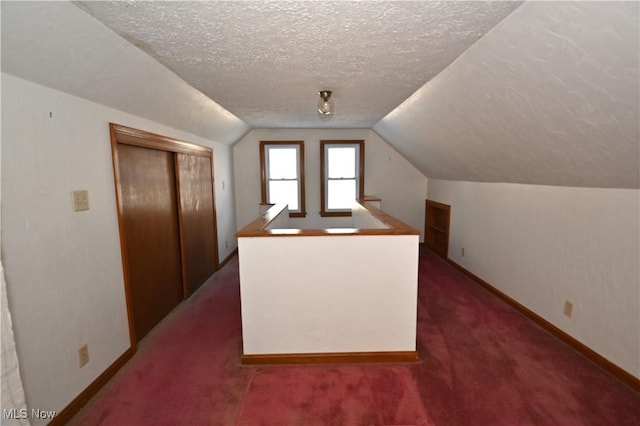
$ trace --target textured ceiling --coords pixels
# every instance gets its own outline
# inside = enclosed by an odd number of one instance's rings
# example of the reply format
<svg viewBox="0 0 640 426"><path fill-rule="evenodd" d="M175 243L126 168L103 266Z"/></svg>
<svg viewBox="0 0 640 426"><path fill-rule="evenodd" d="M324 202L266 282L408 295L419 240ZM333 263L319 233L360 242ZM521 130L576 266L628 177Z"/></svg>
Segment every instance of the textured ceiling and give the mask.
<svg viewBox="0 0 640 426"><path fill-rule="evenodd" d="M166 3L132 2L81 3L82 7L120 24L122 37L69 1L17 2L1 1L3 72L222 143L233 144L251 127L371 127L428 178L490 182L507 182L584 187L640 188L640 4L636 2L536 2L515 3L349 2L246 2ZM335 90L337 116L330 123L318 120L315 111L318 89Z"/></svg>
<svg viewBox="0 0 640 426"><path fill-rule="evenodd" d="M640 188L640 26L638 2L527 2L473 46L451 65L373 127L383 137L430 178L493 182L507 182L584 187Z"/></svg>
<svg viewBox="0 0 640 426"><path fill-rule="evenodd" d="M424 1L346 2L282 2L276 1L242 2L82 1L75 4L166 66L194 87L254 128L273 127L342 127L346 128L371 127L447 66L518 6L521 2L434 2ZM316 114L317 92L324 89L332 90L336 112L331 122L321 122Z"/></svg>
<svg viewBox="0 0 640 426"><path fill-rule="evenodd" d="M174 73L72 4L64 1L12 1L0 0L2 72L39 84L124 112L225 144L233 144L249 130L248 125L178 77Z"/></svg>

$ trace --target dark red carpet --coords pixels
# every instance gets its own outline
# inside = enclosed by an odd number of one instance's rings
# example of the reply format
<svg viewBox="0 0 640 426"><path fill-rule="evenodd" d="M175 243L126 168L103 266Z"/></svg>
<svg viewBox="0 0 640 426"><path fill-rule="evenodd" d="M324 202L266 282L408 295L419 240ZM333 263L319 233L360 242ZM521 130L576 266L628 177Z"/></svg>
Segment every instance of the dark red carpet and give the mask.
<svg viewBox="0 0 640 426"><path fill-rule="evenodd" d="M315 425L601 425L640 425L640 396L523 317L518 313L429 251L420 254L419 279L418 333L419 362L410 364L277 366L240 366L241 328L237 257L219 272L191 298L180 305L140 343L136 356L70 422L74 425L280 425L310 426Z"/></svg>

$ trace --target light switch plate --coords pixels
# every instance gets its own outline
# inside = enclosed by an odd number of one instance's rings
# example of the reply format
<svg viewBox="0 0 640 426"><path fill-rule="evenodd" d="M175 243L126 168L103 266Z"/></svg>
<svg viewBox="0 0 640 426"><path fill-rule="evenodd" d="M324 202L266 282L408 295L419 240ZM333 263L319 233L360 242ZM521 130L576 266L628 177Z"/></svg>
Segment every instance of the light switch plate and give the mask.
<svg viewBox="0 0 640 426"><path fill-rule="evenodd" d="M88 210L89 206L88 191L86 190L77 190L72 192L73 204L73 210L77 212L78 211Z"/></svg>

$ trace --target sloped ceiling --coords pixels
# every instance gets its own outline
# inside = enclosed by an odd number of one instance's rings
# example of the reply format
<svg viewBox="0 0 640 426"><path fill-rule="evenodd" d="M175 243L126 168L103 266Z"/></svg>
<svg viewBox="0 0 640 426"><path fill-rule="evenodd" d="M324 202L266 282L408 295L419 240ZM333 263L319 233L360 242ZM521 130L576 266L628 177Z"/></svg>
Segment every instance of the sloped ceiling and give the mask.
<svg viewBox="0 0 640 426"><path fill-rule="evenodd" d="M369 128L437 74L518 6L520 2L340 1L210 1L206 2L120 1L98 2L78 0L77 5L166 66L203 93L243 120L252 128L313 128L318 127ZM332 90L337 113L329 123L320 121L316 110L319 90Z"/></svg>
<svg viewBox="0 0 640 426"><path fill-rule="evenodd" d="M280 2L79 2L80 7L120 31L120 36L69 2L2 2L2 71L224 143L234 143L251 127L371 127L430 178L593 187L634 188L640 187L638 2L538 2ZM314 112L318 89L335 90L336 116L331 122L319 122Z"/></svg>
<svg viewBox="0 0 640 426"><path fill-rule="evenodd" d="M33 2L29 1L1 1L2 59L2 71L15 76L113 108L204 137L217 142L232 144L249 131L247 124L207 97L162 65L70 3L62 1Z"/></svg>
<svg viewBox="0 0 640 426"><path fill-rule="evenodd" d="M372 128L430 178L586 187L637 188L640 182L639 57L639 2L528 2L513 13L448 67Z"/></svg>

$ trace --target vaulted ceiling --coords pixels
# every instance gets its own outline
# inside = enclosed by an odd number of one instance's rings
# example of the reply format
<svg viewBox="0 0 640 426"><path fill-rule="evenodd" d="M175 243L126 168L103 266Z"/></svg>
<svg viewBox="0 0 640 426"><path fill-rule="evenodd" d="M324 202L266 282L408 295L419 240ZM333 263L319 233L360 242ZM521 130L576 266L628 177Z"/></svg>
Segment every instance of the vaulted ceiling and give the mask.
<svg viewBox="0 0 640 426"><path fill-rule="evenodd" d="M251 128L319 127L369 128L447 66L520 4L516 2L376 2L326 1L190 2L130 1L103 2L81 1L74 3L176 73L194 87L246 122ZM319 90L331 90L337 111L331 122L324 124L319 121L316 108Z"/></svg>
<svg viewBox="0 0 640 426"><path fill-rule="evenodd" d="M639 2L527 2L464 53L451 65L373 127L378 133L393 143L394 147L430 177L453 180L520 183L582 187L639 188L640 184L640 62Z"/></svg>
<svg viewBox="0 0 640 426"><path fill-rule="evenodd" d="M196 134L232 144L250 128L372 128L428 177L459 180L621 188L640 187L639 108L639 23L637 2L380 2L266 2L179 2L135 1L27 3L2 1L2 71L177 127L186 121ZM319 121L315 109L319 90L333 90L337 113L330 122ZM179 95L189 100L188 111L171 101ZM144 58L151 57L165 66L164 72ZM161 78L173 83L160 89L155 84Z"/></svg>

